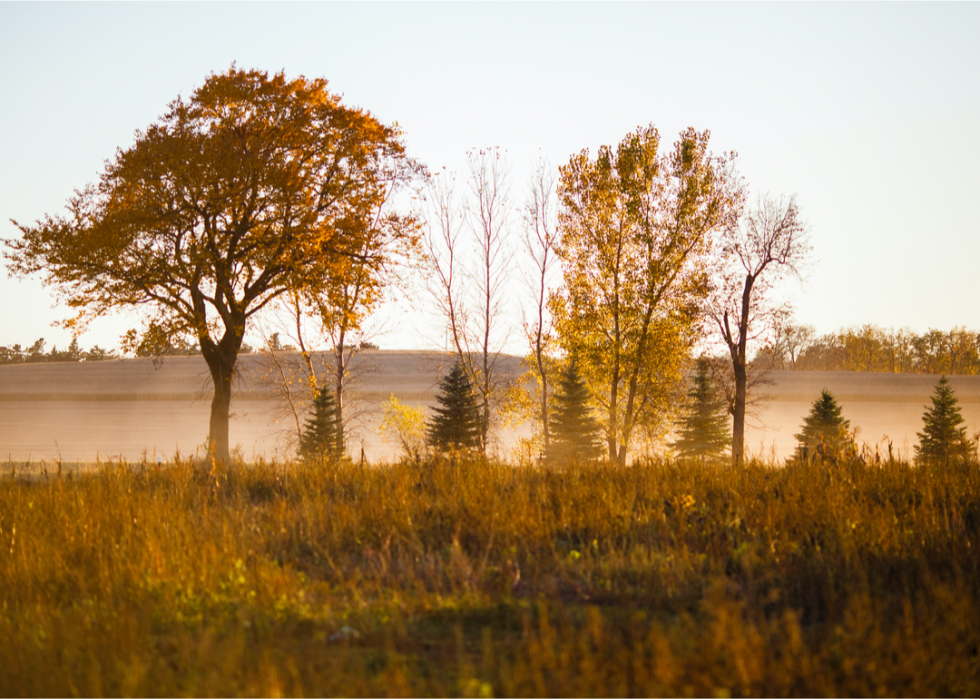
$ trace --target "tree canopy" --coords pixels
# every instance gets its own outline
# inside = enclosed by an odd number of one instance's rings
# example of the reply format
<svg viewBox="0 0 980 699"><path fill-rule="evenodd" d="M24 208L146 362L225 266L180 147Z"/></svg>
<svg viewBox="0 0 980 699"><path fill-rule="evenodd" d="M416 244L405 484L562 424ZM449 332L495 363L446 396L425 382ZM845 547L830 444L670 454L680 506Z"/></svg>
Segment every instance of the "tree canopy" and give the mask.
<svg viewBox="0 0 980 699"><path fill-rule="evenodd" d="M217 458L228 459L228 422L232 376L248 320L289 289L319 286L357 264L371 264L388 243L414 234L411 221L385 211L394 185L407 181L418 168L406 157L399 129L384 125L364 110L343 106L324 81L232 69L212 76L186 100L178 97L158 121L136 135L134 144L108 161L99 181L80 190L68 201L68 216L47 216L31 226L17 224L23 237L6 241L8 266L14 274L40 273L78 313L71 322L82 325L87 319L121 307L147 306L154 321L169 332L188 332L197 338L215 386L208 443Z"/></svg>

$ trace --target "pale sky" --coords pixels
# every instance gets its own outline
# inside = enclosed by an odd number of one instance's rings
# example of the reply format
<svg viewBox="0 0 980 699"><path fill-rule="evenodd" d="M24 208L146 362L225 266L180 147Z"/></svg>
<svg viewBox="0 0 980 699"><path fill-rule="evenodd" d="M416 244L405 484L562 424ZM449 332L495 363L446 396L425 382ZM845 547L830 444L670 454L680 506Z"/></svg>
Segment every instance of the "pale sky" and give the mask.
<svg viewBox="0 0 980 699"><path fill-rule="evenodd" d="M211 73L237 66L328 79L333 92L404 129L410 154L433 168L463 169L466 150L487 145L505 147L513 164L514 194L519 199L530 164L540 153L557 166L582 149L617 143L636 126L654 123L667 147L685 126L712 130L712 151L738 150L740 171L754 192L797 193L802 212L811 225L815 264L807 284L796 295L797 319L824 332L868 322L888 327L980 328L977 294L980 235L980 5L976 3L662 4L364 3L232 4L0 3L0 238L20 234L7 219L30 223L47 213L59 214L74 189L96 181L105 161L158 118L177 95L187 96ZM0 344L29 344L41 336L63 347L70 338L49 323L67 315L37 280L12 279L0 272ZM137 324L133 317L98 321L79 342L113 347L124 330ZM379 344L390 349L425 345L405 321Z"/></svg>

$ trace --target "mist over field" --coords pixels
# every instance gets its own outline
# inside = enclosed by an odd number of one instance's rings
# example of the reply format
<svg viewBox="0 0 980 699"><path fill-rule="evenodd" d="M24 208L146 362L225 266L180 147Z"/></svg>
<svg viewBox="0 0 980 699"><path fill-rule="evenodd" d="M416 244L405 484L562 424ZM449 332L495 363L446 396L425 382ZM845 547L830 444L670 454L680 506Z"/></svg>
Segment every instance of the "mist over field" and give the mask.
<svg viewBox="0 0 980 699"><path fill-rule="evenodd" d="M177 451L186 456L201 451L207 436L212 384L203 357L169 357L161 359L126 359L101 362L0 366L0 432L4 437L5 457L15 461L40 460L93 461L97 458L135 460L173 457ZM377 433L382 403L393 394L409 406L432 406L438 379L453 359L444 353L417 351L393 352L366 352L357 356L350 371L355 378L348 401L349 413L354 416L347 439L349 453L357 459L363 442L365 457L371 461L395 455L397 445L385 443ZM239 375L232 404L231 441L245 458L285 459L295 456L296 420L278 394L270 359L260 355L246 355L239 358ZM519 358L506 357L501 368L505 378L515 379L521 373ZM299 406L300 423L305 423L309 404ZM509 449L515 438L512 430L504 441Z"/></svg>
<svg viewBox="0 0 980 699"><path fill-rule="evenodd" d="M160 360L128 359L100 362L0 366L0 429L6 450L0 458L16 461L93 461L97 459L170 460L175 454L192 455L202 447L207 434L211 389L205 361L199 357L171 357ZM858 441L886 456L889 438L897 457L910 457L922 424L922 414L939 377L919 374L773 371L770 384L756 391L757 404L748 421L746 444L751 454L783 460L793 452L802 420L824 387L834 393L852 427L859 428ZM397 444L383 440L377 432L383 402L393 395L408 406L434 406L437 381L452 362L449 354L419 351L368 351L358 355L352 370L357 379L352 389L351 412L357 414L348 439L348 452L356 460L362 446L367 460L393 459L397 454ZM294 456L295 419L277 396L269 359L259 354L240 358L240 375L232 404L231 439L245 458L285 459ZM951 382L962 407L968 434L980 430L980 376L953 376ZM500 431L499 448L505 452L513 448L518 437L532 433L529 424ZM520 358L503 357L502 377L513 382L522 372ZM300 407L300 420L306 420L306 406Z"/></svg>

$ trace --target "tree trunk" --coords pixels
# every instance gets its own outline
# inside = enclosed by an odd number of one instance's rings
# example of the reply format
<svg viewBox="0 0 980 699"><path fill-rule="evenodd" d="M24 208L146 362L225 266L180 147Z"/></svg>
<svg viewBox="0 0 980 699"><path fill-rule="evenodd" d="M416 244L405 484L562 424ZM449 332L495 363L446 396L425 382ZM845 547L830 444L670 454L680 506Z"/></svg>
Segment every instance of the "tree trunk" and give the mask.
<svg viewBox="0 0 980 699"><path fill-rule="evenodd" d="M547 264L547 247L541 267L540 294L538 298L538 315L535 339L535 355L541 383L541 406L540 410L542 424L543 446L543 453L548 453L550 445L550 428L548 422L548 379L544 363L543 331Z"/></svg>
<svg viewBox="0 0 980 699"><path fill-rule="evenodd" d="M741 310L738 325L738 334L737 343L728 342L732 355L735 385L735 392L733 410L733 430L732 453L733 464L738 467L744 463L744 432L746 405L747 367L747 339L751 300L751 293L755 278L754 274L748 274L744 282Z"/></svg>
<svg viewBox="0 0 980 699"><path fill-rule="evenodd" d="M346 337L346 329L340 329L339 340L335 349L335 411L338 429L337 436L337 448L339 456L343 456L346 449L344 433L344 417L343 413L344 407L345 379L345 364L344 345Z"/></svg>
<svg viewBox="0 0 980 699"><path fill-rule="evenodd" d="M229 355L221 351L220 346L214 345L211 351L203 351L211 376L214 388L214 395L211 406L209 436L208 444L210 455L224 464L230 463L229 424L232 387L232 378L237 357L237 352Z"/></svg>
<svg viewBox="0 0 980 699"><path fill-rule="evenodd" d="M611 391L606 430L606 439L608 451L608 455L611 462L618 462L619 456L619 450L617 436L617 426L616 422L617 404L617 384L613 382Z"/></svg>
<svg viewBox="0 0 980 699"><path fill-rule="evenodd" d="M238 353L241 347L245 322L243 313L240 317L234 317L230 328L227 328L220 342L216 343L209 336L199 337L202 352L210 372L214 388L214 396L211 409L208 446L210 454L216 461L226 464L231 462L229 432L230 405L232 390L232 381Z"/></svg>
<svg viewBox="0 0 980 699"><path fill-rule="evenodd" d="M733 430L732 453L733 463L737 466L742 464L744 459L744 427L745 423L747 372L745 362L735 359L733 363L735 386L733 410Z"/></svg>

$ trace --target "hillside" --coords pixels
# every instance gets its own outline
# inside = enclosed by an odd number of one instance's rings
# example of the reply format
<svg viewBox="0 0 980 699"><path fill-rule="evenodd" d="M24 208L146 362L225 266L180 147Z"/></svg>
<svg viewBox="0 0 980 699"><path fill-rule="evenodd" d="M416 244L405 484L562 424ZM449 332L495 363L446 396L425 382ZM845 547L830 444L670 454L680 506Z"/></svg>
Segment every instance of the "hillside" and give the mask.
<svg viewBox="0 0 980 699"><path fill-rule="evenodd" d="M192 453L203 445L207 434L212 387L203 357L169 357L161 360L131 359L86 363L33 364L0 366L0 458L18 461L62 458L68 461L114 458L139 459L145 453L149 459ZM394 394L407 405L432 405L437 383L451 358L445 353L417 351L367 351L355 356L351 372L355 379L350 400L351 413L362 413L348 441L353 454L362 444L369 460L394 453L394 445L385 445L377 434L381 403ZM243 355L232 403L231 443L240 446L246 457L276 458L291 453L295 421L278 397L273 363L263 355ZM510 381L521 374L519 358L506 356L501 359L501 378ZM299 361L298 355L286 355L285 361Z"/></svg>
<svg viewBox="0 0 980 699"><path fill-rule="evenodd" d="M139 459L193 453L206 438L211 388L204 360L199 358L129 359L104 362L0 366L0 457L17 461L61 458L68 461L114 458ZM899 454L910 453L921 425L921 415L938 377L927 375L836 372L772 372L772 383L762 389L768 399L757 407L747 432L747 447L754 453L775 454L781 459L793 451L794 435L813 400L824 387L834 392L862 441L886 454L888 436ZM412 351L369 351L357 356L353 372L358 379L351 406L363 414L348 443L354 454L363 446L369 460L393 454L395 445L385 444L376 433L381 403L393 394L408 405L432 405L437 381L451 359L445 353ZM244 356L232 406L231 442L240 446L246 457L280 457L291 452L290 436L296 420L283 410L270 377L272 366L262 355ZM980 429L980 376L959 376L951 378L971 432ZM521 374L519 357L502 358L502 376L512 379ZM502 447L512 447L517 435L513 431L502 434Z"/></svg>

